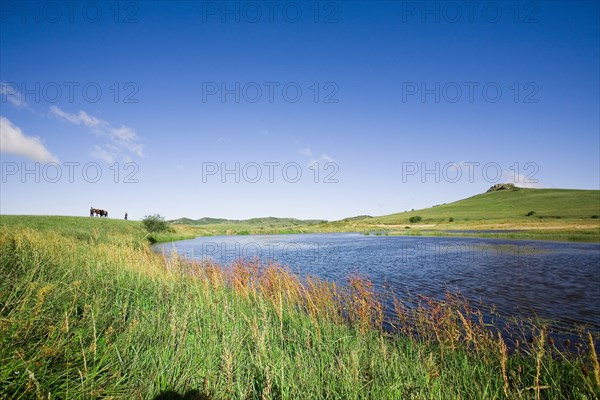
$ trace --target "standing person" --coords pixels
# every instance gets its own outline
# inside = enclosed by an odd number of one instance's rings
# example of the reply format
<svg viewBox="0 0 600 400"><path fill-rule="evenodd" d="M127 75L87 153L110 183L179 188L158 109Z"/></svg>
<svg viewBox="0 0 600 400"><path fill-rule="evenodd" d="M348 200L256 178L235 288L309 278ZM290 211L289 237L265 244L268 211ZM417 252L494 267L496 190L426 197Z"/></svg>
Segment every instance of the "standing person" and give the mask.
<svg viewBox="0 0 600 400"><path fill-rule="evenodd" d="M124 218L126 221L128 218L128 214L126 211Z"/></svg>

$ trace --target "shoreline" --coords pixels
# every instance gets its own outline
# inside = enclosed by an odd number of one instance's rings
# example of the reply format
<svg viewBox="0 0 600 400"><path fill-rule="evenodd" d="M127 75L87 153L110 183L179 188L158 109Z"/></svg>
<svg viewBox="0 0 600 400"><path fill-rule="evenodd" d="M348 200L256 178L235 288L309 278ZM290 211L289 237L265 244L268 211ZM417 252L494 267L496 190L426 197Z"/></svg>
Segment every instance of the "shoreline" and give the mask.
<svg viewBox="0 0 600 400"><path fill-rule="evenodd" d="M334 231L326 230L313 230L307 229L300 232L291 232L286 230L267 232L257 230L253 231L240 233L234 231L230 233L226 232L219 232L207 234L187 234L187 237L181 238L183 231L178 231L177 227L185 227L193 229L207 229L205 228L197 228L191 225L171 225L177 232L171 236L167 234L155 241L151 242L152 244L194 239L199 237L265 235L323 234L350 233L371 236L395 236L418 237L446 237L453 238L462 237L496 239L525 241L529 240L536 241L564 242L577 243L595 243L600 244L600 227L597 232L589 232L589 230L569 231L562 232L558 231L549 232L512 229L508 230L496 230L492 232L488 229L482 229L483 233L470 232L466 232L462 229L454 231L450 230L411 230L411 232L390 230L389 231L377 230L339 230ZM478 231L474 229L471 231Z"/></svg>
<svg viewBox="0 0 600 400"><path fill-rule="evenodd" d="M523 397L538 385L548 398L595 398L600 392L600 369L597 362L598 337L581 331L578 342L565 343L574 353L561 352L562 343L556 343L548 326L539 325L530 330L514 329L523 335L512 352L502 335L491 330L481 314L458 294L447 293L444 301L419 296L417 309L406 308L401 297L393 310L398 317L400 334L390 335L383 330L383 307L370 281L355 276L343 287L317 279L307 281L275 264L261 268L246 261L224 269L215 264L188 264L176 259L168 260L149 250L142 223L111 220L39 217L35 218L1 218L0 223L0 301L3 310L0 325L0 356L6 361L0 374L0 397L48 397L83 398L94 397L151 398L168 389L183 392L194 388L214 399L233 398L231 388L237 387L243 398L260 398L269 389L273 398L473 398L490 399Z"/></svg>

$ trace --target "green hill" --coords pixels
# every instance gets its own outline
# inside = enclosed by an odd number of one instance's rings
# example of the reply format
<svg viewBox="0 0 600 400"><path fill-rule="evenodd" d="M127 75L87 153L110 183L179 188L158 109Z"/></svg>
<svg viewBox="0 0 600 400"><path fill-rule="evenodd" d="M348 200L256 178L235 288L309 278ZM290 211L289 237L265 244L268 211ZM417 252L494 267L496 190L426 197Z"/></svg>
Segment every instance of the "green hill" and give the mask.
<svg viewBox="0 0 600 400"><path fill-rule="evenodd" d="M115 238L125 235L135 236L142 238L147 232L140 221L128 221L120 219L104 218L97 218L73 216L18 215L0 215L0 228L23 229L32 229L44 233L55 233L80 240L101 241L111 242Z"/></svg>
<svg viewBox="0 0 600 400"><path fill-rule="evenodd" d="M258 218L253 218L245 220L233 220L218 218L203 217L203 218L195 220L188 218L180 218L175 220L167 221L173 224L188 225L196 225L200 226L207 225L249 225L260 226L279 227L302 226L315 225L324 222L323 220L301 220L293 218L262 217Z"/></svg>
<svg viewBox="0 0 600 400"><path fill-rule="evenodd" d="M233 220L205 217L200 219L180 218L169 222L173 225L167 234L155 234L150 238L154 241L163 241L213 235L267 234L330 232L364 232L419 235L442 234L463 234L481 236L499 236L508 238L589 241L600 241L600 191L596 190L510 188L480 194L458 201L429 208L375 217L362 215L331 222L320 220L302 220L291 218L264 217L245 220ZM2 215L0 219L0 225L25 226L42 230L59 230L72 237L96 240L98 235L109 237L118 230L124 228L142 237L147 234L140 222L84 217L62 217L16 216ZM499 234L482 232L459 232L466 231L504 231ZM90 227L94 229L94 237L89 237ZM421 217L418 221L411 222L411 217Z"/></svg>
<svg viewBox="0 0 600 400"><path fill-rule="evenodd" d="M600 241L600 190L550 189L531 189L514 187L507 190L490 191L454 202L423 209L375 217L355 217L319 225L319 230L325 232L341 232L345 231L364 232L373 232L406 235L447 235L487 236L520 239L539 239L581 241Z"/></svg>
<svg viewBox="0 0 600 400"><path fill-rule="evenodd" d="M511 185L502 184L494 186L487 192L454 202L423 209L374 217L367 215L361 215L331 222L320 220L300 220L292 218L282 218L268 217L243 220L232 220L213 218L204 218L197 220L182 218L170 222L177 224L179 230L189 231L190 235L218 235L286 233L333 232L376 232L394 234L432 234L431 231L453 231L457 234L465 230L471 231L494 230L503 231L501 237L588 241L600 241L600 190L552 189L538 189L518 188ZM418 221L411 222L411 217L421 217ZM477 232L476 236L485 236L485 232Z"/></svg>
<svg viewBox="0 0 600 400"><path fill-rule="evenodd" d="M524 222L528 223L559 219L572 220L589 220L600 214L600 190L546 189L534 189L516 188L511 190L488 192L451 203L413 211L394 214L372 218L367 222L373 224L407 224L411 216L418 216L423 217L421 223L439 223L446 222L452 217L456 223L467 222L502 222L513 223Z"/></svg>
<svg viewBox="0 0 600 400"><path fill-rule="evenodd" d="M229 222L230 220L218 218L205 217L195 220L188 218L179 218L179 219L167 221L172 224L191 225L205 225L225 223Z"/></svg>

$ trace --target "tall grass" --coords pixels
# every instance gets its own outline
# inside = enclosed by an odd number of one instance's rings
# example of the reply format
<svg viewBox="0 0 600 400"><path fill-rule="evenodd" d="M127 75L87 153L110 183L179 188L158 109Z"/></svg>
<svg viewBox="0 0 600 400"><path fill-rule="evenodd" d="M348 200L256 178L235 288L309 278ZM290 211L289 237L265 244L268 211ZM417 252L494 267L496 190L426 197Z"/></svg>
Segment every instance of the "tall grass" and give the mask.
<svg viewBox="0 0 600 400"><path fill-rule="evenodd" d="M591 335L588 347L575 354L560 353L546 338L543 328L535 332L533 342L509 352L501 336L487 327L458 297L443 302L426 299L417 307L407 308L397 299L397 334L383 330L382 301L368 281L355 275L344 287L312 278L300 278L281 266L250 260L224 266L208 263L192 263L176 258L166 259L150 251L141 240L143 231L113 228L110 239L99 234L73 235L6 224L0 227L0 398L152 398L168 391L193 393L208 399L253 398L366 398L396 399L599 398L598 363Z"/></svg>

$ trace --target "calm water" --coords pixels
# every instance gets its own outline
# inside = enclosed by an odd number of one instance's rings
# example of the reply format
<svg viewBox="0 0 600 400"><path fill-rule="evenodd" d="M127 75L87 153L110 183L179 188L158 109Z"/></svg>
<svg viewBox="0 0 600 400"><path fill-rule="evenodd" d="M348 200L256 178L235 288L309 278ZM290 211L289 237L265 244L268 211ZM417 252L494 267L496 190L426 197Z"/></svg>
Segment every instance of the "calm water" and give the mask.
<svg viewBox="0 0 600 400"><path fill-rule="evenodd" d="M341 283L351 274L358 273L367 276L378 290L392 290L400 297L408 293L443 298L445 290L458 291L469 300L495 306L498 313L503 317L530 318L536 316L554 321L551 326L558 331L564 331L576 324L584 324L593 331L600 332L600 245L593 244L470 238L369 236L357 234L307 234L303 235L256 235L200 238L154 246L154 250L169 253L176 250L181 256L198 260L209 259L226 264L237 258L259 257L263 260L276 260L300 275L310 275Z"/></svg>

